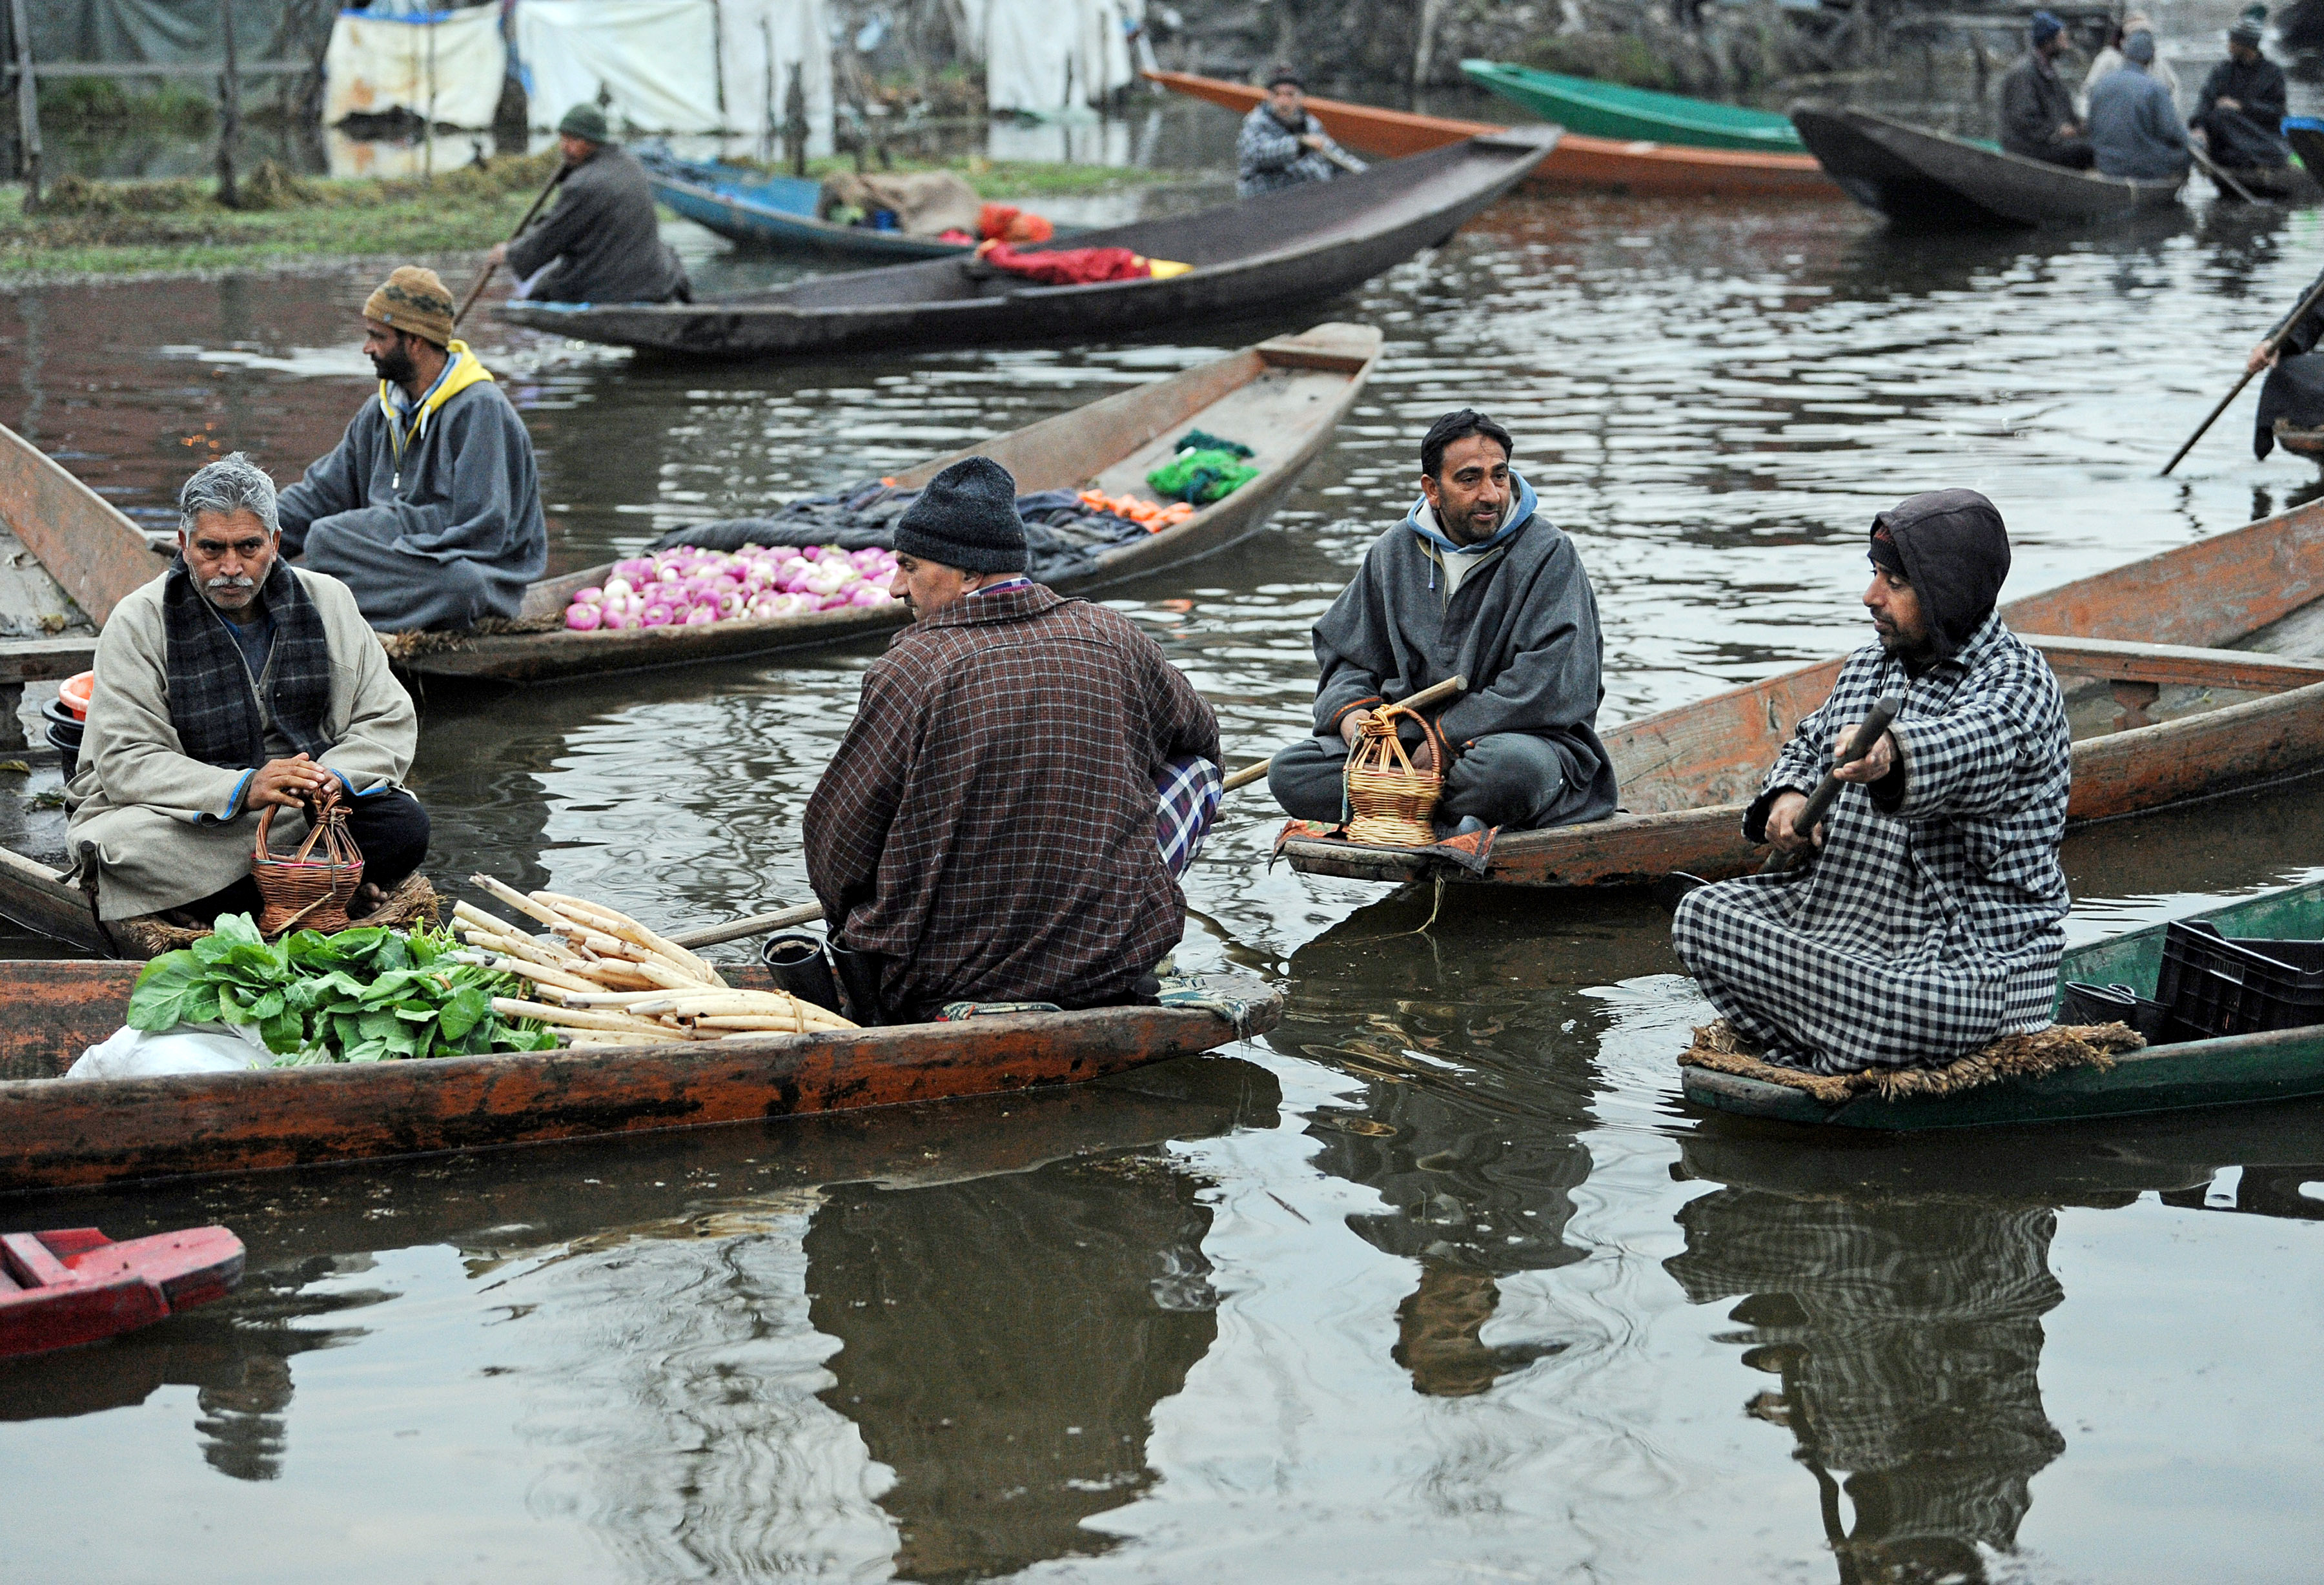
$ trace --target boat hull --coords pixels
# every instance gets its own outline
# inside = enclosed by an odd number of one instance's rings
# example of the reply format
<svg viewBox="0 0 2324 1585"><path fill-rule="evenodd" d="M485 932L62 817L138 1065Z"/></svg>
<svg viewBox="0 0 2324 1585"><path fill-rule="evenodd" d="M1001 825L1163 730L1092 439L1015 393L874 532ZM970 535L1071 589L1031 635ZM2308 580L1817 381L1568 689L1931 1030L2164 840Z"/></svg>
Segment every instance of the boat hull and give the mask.
<svg viewBox="0 0 2324 1585"><path fill-rule="evenodd" d="M1842 196L1811 154L1711 150L1655 142L1586 136L1570 129L1523 184L1530 190L1587 190L1671 197L1737 196L1829 199ZM1305 106L1336 141L1359 152L1379 158L1402 158L1499 130L1496 124L1444 118L1311 97ZM1143 75L1167 88L1246 114L1266 97L1258 87L1185 73L1149 70Z"/></svg>
<svg viewBox="0 0 2324 1585"><path fill-rule="evenodd" d="M1222 981L1250 1009L1240 1027L1204 1010L1137 1007L636 1048L509 1055L110 1081L24 1077L0 1082L0 1193L168 1176L245 1173L359 1159L584 1138L865 1109L1074 1083L1215 1047L1274 1027L1280 995L1254 981ZM0 997L13 1010L0 1044L0 1071L54 1073L119 1025L138 966L115 963L0 963ZM735 984L771 986L764 970L726 969Z"/></svg>
<svg viewBox="0 0 2324 1585"><path fill-rule="evenodd" d="M1796 106L1792 116L1811 151L1835 181L1860 202L1901 226L1926 229L2018 227L2083 223L2174 207L2185 180L2140 181L2067 170L1857 110Z"/></svg>
<svg viewBox="0 0 2324 1585"><path fill-rule="evenodd" d="M1162 327L1204 323L1330 298L1449 239L1467 219L1520 181L1555 143L1555 128L1505 131L1336 180L1193 215L1089 232L1071 239L1072 247L1116 247L1193 266L1176 276L1053 287L973 272L960 259L825 277L792 286L694 304L581 306L513 303L497 310L510 322L542 331L669 355L716 359L770 358L1139 336Z"/></svg>
<svg viewBox="0 0 2324 1585"><path fill-rule="evenodd" d="M1682 1069L1684 1098L1707 1109L1779 1121L1885 1131L2037 1124L2324 1096L2324 1027L2159 1046L2117 1056L2110 1067L2086 1066L2036 1078L1997 1082L1947 1096L1886 1100L1870 1093L1831 1107L1788 1086L1692 1067ZM2229 936L2316 938L2324 935L2324 883L2267 894L2201 915ZM2061 980L2127 984L2144 996L2155 992L2165 926L2156 926L2076 949L2065 956Z"/></svg>
<svg viewBox="0 0 2324 1585"><path fill-rule="evenodd" d="M1483 60L1463 60L1461 69L1472 82L1572 132L1613 140L1650 140L1701 148L1796 154L1803 152L1802 138L1783 115Z"/></svg>
<svg viewBox="0 0 2324 1585"><path fill-rule="evenodd" d="M656 199L669 210L743 246L754 250L881 262L917 261L973 252L973 245L835 223L816 216L820 183L802 179L768 177L748 181L749 173L728 167L641 154Z"/></svg>

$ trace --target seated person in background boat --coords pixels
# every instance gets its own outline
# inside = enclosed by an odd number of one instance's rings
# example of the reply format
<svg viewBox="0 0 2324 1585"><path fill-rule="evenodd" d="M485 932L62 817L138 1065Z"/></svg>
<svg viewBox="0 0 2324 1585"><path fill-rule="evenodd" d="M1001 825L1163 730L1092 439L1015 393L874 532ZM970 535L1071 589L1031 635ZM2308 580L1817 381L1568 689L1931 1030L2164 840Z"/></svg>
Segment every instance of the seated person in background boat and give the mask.
<svg viewBox="0 0 2324 1585"><path fill-rule="evenodd" d="M2087 123L2090 90L2109 73L2124 65L2126 59L2122 48L2132 33L2153 31L2151 20L2142 12L2130 12L2113 29L2111 41L2093 60L2083 80L2083 87L2077 97L2077 109ZM2159 55L2144 69L2168 90L2176 114L2181 89L2172 66Z"/></svg>
<svg viewBox="0 0 2324 1585"><path fill-rule="evenodd" d="M568 110L558 127L565 173L554 205L514 240L494 245L487 256L492 264L506 263L521 282L516 296L526 300L586 303L653 303L691 300L687 275L674 250L660 239L654 198L647 173L635 157L612 141L604 114L596 105L586 102Z"/></svg>
<svg viewBox="0 0 2324 1585"><path fill-rule="evenodd" d="M2072 169L2089 169L2096 158L2076 117L2071 97L2056 70L2055 59L2071 46L2060 18L2044 9L2035 13L2029 25L2029 52L2005 74L2000 88L2001 143L2005 152Z"/></svg>
<svg viewBox="0 0 2324 1585"><path fill-rule="evenodd" d="M1216 718L1150 638L1120 614L1031 583L1014 478L990 457L971 457L942 471L897 521L895 594L910 602L917 619L865 672L858 714L804 813L803 834L809 881L825 908L834 946L873 959L887 1015L897 1021L927 1020L953 1001L1041 1000L1073 1009L1152 1000L1152 972L1183 935L1184 901L1176 880L1203 842L1221 794Z"/></svg>
<svg viewBox="0 0 2324 1585"><path fill-rule="evenodd" d="M2227 170L2285 168L2291 153L2281 130L2289 100L2284 73L2260 52L2264 6L2247 8L2227 34L2228 59L2214 68L2202 85L2190 125L2203 141L2210 161Z"/></svg>
<svg viewBox="0 0 2324 1585"><path fill-rule="evenodd" d="M1468 690L1434 717L1452 752L1435 818L1469 831L1487 826L1529 829L1600 819L1615 813L1617 788L1609 756L1593 728L1600 700L1602 646L1594 593L1571 539L1537 511L1535 492L1511 467L1511 436L1484 414L1466 408L1436 419L1421 444L1421 495L1405 519L1370 546L1358 576L1313 628L1320 676L1313 733L1272 756L1268 784L1278 803L1296 818L1334 823L1342 818L1346 759L1373 709L1454 677L1466 677ZM1428 743L1411 749L1419 769L1434 762Z"/></svg>
<svg viewBox="0 0 2324 1585"><path fill-rule="evenodd" d="M528 584L546 569L547 539L533 450L522 421L474 353L452 335L453 300L433 271L407 266L397 269L364 304L364 351L381 379L377 399L364 401L336 450L313 464L279 500L284 555L346 583L372 626L383 631L469 627L483 617L515 617Z"/></svg>
<svg viewBox="0 0 2324 1585"><path fill-rule="evenodd" d="M2324 339L2324 306L2319 306L2282 332L2281 342L2271 347L2275 330L2254 346L2247 357L2246 373L2270 370L2260 396L2254 435L2255 456L2264 460L2275 447L2275 425L2280 421L2295 429L2324 429L2324 354L2316 350ZM2310 283L2310 291L2324 282L2321 277Z"/></svg>
<svg viewBox="0 0 2324 1585"><path fill-rule="evenodd" d="M299 797L336 779L366 868L349 914L365 916L415 870L427 852L429 827L424 809L397 785L409 768L418 738L414 708L346 585L281 559L275 489L267 475L236 452L198 471L181 490L178 557L164 576L128 594L104 624L78 774L70 787L68 844L84 881L95 878L100 918L109 921L175 911L182 923L208 926L219 913L260 911L250 871L258 812L278 806L271 837L280 852L305 834Z"/></svg>
<svg viewBox="0 0 2324 1585"><path fill-rule="evenodd" d="M1244 198L1331 180L1342 169L1361 170L1364 166L1337 146L1304 104L1304 80L1292 67L1278 64L1268 76L1268 97L1252 109L1243 121L1238 141L1238 197Z"/></svg>
<svg viewBox="0 0 2324 1585"><path fill-rule="evenodd" d="M2144 69L2155 57L2152 33L2141 30L2126 40L2126 63L2092 88L2089 131L2098 170L2105 176L2162 181L2182 177L2190 162L2187 134L2179 123L2168 90Z"/></svg>
<svg viewBox="0 0 2324 1585"><path fill-rule="evenodd" d="M2061 689L2045 659L2010 632L1994 609L2011 559L2004 525L1992 502L1974 491L1947 490L1914 496L1875 518L1871 532L1872 583L1864 596L1877 638L1846 660L1826 704L1802 719L1743 820L1746 839L1813 856L1806 867L1698 887L1679 903L1673 942L1715 1007L1766 1059L1824 1074L1947 1063L2006 1035L2047 1027L2055 993L2069 895L2058 856L2066 815L2071 749ZM1904 710L1864 760L1834 770L1835 757L1877 698L1904 697ZM1809 795L1828 771L1849 785L1812 834L1795 827Z"/></svg>

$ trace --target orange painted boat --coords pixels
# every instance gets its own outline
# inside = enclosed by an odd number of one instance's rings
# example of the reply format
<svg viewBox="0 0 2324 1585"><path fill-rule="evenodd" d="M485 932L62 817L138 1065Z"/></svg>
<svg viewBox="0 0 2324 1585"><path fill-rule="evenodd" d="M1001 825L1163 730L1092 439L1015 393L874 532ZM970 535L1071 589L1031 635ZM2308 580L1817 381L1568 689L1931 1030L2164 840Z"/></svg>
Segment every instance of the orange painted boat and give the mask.
<svg viewBox="0 0 2324 1585"><path fill-rule="evenodd" d="M2079 823L2146 812L2236 788L2324 769L2324 659L2304 658L2324 654L2324 503L2316 503L2005 605L2001 613L2012 629L2045 654L2065 684L2075 732L2069 820ZM1625 812L1605 821L1499 836L1482 881L1556 887L1652 884L1676 870L1714 879L1754 870L1766 854L1744 842L1739 827L1746 805L1796 722L1827 698L1842 662L1835 658L1606 731ZM1384 881L1411 880L1450 867L1407 851L1301 838L1285 843L1282 855L1300 871Z"/></svg>
<svg viewBox="0 0 2324 1585"><path fill-rule="evenodd" d="M1704 149L1653 142L1591 137L1568 132L1526 180L1527 187L1674 196L1750 195L1830 199L1846 197L1810 155ZM1333 138L1353 151L1383 158L1401 158L1500 129L1497 124L1438 117L1312 97L1305 103ZM1185 73L1155 70L1144 75L1168 89L1246 114L1266 97L1261 88Z"/></svg>

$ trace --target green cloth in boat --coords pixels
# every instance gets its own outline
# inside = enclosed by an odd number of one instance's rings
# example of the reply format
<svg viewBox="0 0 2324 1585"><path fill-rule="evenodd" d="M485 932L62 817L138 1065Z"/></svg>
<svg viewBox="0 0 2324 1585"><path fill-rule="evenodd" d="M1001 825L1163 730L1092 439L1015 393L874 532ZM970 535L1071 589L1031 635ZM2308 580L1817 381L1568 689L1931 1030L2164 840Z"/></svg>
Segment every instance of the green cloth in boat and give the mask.
<svg viewBox="0 0 2324 1585"><path fill-rule="evenodd" d="M1693 1030L1693 1045L1678 1057L1680 1065L1699 1067L1801 1090L1824 1104L1837 1106L1868 1092L1886 1100L1941 1097L2005 1080L2037 1077L2080 1066L2112 1067L2115 1054L2143 1048L2147 1041L2126 1025L2052 1026L2037 1031L2005 1036L1952 1062L1927 1066L1886 1067L1825 1076L1765 1060L1721 1018Z"/></svg>
<svg viewBox="0 0 2324 1585"><path fill-rule="evenodd" d="M1260 470L1242 464L1233 453L1217 448L1179 453L1172 461L1148 473L1146 483L1165 501L1184 501L1199 505L1217 502L1258 476Z"/></svg>

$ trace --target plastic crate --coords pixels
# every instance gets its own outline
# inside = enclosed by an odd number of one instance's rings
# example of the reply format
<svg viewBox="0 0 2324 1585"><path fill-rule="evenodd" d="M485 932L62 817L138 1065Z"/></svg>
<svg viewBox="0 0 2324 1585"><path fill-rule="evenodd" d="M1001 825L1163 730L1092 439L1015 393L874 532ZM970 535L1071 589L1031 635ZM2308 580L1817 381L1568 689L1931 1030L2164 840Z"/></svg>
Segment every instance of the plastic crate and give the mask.
<svg viewBox="0 0 2324 1585"><path fill-rule="evenodd" d="M2207 924L2172 922L2166 928L2156 999L2169 1009L2171 1038L2190 1040L2324 1024L2324 942L2305 940L2229 939Z"/></svg>

